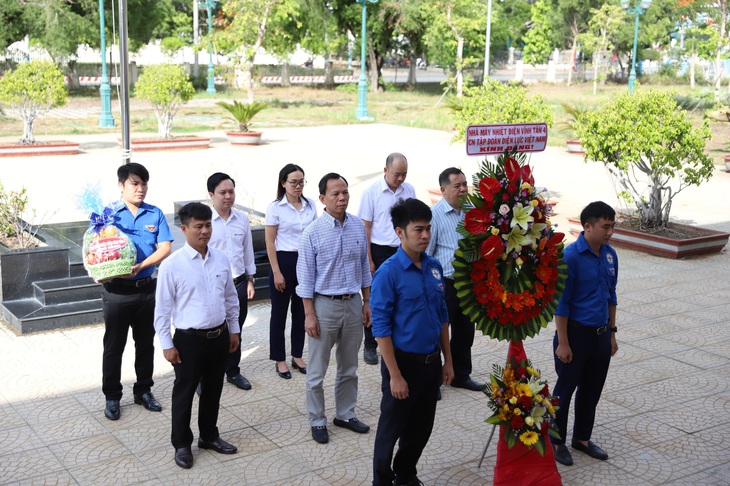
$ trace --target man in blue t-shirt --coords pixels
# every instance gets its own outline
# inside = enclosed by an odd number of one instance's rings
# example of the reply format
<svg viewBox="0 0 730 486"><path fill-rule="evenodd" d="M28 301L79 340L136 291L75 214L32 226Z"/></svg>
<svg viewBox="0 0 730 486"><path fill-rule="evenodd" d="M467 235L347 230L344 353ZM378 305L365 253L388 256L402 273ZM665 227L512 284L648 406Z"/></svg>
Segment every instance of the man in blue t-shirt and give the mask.
<svg viewBox="0 0 730 486"><path fill-rule="evenodd" d="M425 253L431 234L431 211L426 204L416 199L407 199L394 205L390 212L394 228L401 242L397 252L380 266L374 275L371 290L372 330L381 350L382 399L381 412L375 440L373 464L374 472L374 485L398 485L419 484L416 465L430 437L434 421L438 392L441 384L450 384L454 375L449 342L448 317L442 266L438 261ZM394 446L399 441L399 448L393 460ZM442 367L441 358L442 351L445 359Z"/></svg>
<svg viewBox="0 0 730 486"><path fill-rule="evenodd" d="M580 216L583 231L576 242L566 248L564 258L568 268L566 286L555 313L556 332L553 343L555 367L558 377L553 393L560 398L556 419L561 439L552 439L557 462L568 466L573 464L572 456L566 446L568 413L572 396L575 391L575 415L571 447L603 461L608 458L607 453L590 440L595 418L595 412L606 378L611 358L618 350L616 339L616 322L618 259L615 251L609 244L615 225L615 211L604 202L596 201L585 207Z"/></svg>
<svg viewBox="0 0 730 486"><path fill-rule="evenodd" d="M155 267L170 254L173 238L164 215L160 209L144 202L148 190L149 173L145 167L137 163L130 163L120 166L117 173L122 198L113 208L114 225L128 236L136 248L137 256L131 274L103 282L102 299L105 330L103 341L102 390L106 399L105 416L110 420L118 420L120 416L120 403L123 389L121 378L122 357L130 327L135 344L135 359L136 381L133 386L134 402L151 411L161 411L162 407L151 392L154 358L154 316L156 281L154 277Z"/></svg>

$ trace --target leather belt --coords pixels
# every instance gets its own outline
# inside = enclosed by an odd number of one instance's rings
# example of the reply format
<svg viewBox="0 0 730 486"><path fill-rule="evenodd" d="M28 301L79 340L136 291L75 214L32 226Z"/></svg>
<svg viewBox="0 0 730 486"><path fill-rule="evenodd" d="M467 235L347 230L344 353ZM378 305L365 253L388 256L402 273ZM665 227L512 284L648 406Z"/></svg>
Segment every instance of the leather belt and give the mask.
<svg viewBox="0 0 730 486"><path fill-rule="evenodd" d="M246 274L245 273L233 279L234 285L237 285L242 282L247 278Z"/></svg>
<svg viewBox="0 0 730 486"><path fill-rule="evenodd" d="M440 348L437 348L433 353L427 354L420 354L407 352L394 348L395 355L409 360L425 364L429 364L439 360L441 352Z"/></svg>
<svg viewBox="0 0 730 486"><path fill-rule="evenodd" d="M588 332L592 334L601 335L608 331L609 328L608 324L598 327L586 326L572 320L568 320L568 325L573 328L580 329Z"/></svg>
<svg viewBox="0 0 730 486"><path fill-rule="evenodd" d="M358 295L360 294L357 293L350 294L336 295L328 295L320 294L318 293L317 295L333 300L349 300L353 298Z"/></svg>
<svg viewBox="0 0 730 486"><path fill-rule="evenodd" d="M140 288L145 286L152 282L153 278L154 277L150 276L145 278L134 280L118 278L111 279L111 283L124 287L129 287Z"/></svg>
<svg viewBox="0 0 730 486"><path fill-rule="evenodd" d="M196 329L192 328L188 329L176 329L176 332L180 332L208 339L215 339L221 335L227 323L224 320L224 323L214 328L210 329Z"/></svg>

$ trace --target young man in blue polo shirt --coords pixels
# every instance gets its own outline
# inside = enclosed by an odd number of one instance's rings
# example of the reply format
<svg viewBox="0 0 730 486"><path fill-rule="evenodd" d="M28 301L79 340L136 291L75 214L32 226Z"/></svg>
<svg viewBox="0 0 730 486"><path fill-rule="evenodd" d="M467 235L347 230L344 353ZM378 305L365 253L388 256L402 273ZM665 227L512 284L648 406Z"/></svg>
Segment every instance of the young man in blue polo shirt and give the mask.
<svg viewBox="0 0 730 486"><path fill-rule="evenodd" d="M151 411L158 412L163 409L152 393L154 353L154 317L156 282L154 275L156 267L170 254L173 238L164 215L160 209L144 202L148 189L149 173L145 167L137 163L128 163L118 168L117 175L122 198L114 207L114 225L126 234L136 247L137 259L131 274L103 282L102 300L105 329L103 341L102 390L106 398L105 416L110 420L118 420L120 416L120 402L123 390L121 379L122 357L130 327L135 343L135 359L136 381L133 386L134 402Z"/></svg>
<svg viewBox="0 0 730 486"><path fill-rule="evenodd" d="M442 265L425 253L431 234L431 211L426 204L416 199L408 199L395 204L390 211L394 228L402 243L395 255L384 262L374 275L371 291L372 329L381 350L382 396L380 417L375 442L373 463L374 473L373 485L419 485L416 465L430 437L435 415L438 391L441 384L450 384L454 376L449 341L448 321ZM393 452L397 440L400 447L393 460ZM445 358L442 367L441 352Z"/></svg>
<svg viewBox="0 0 730 486"><path fill-rule="evenodd" d="M616 339L616 321L618 262L616 253L609 243L615 224L615 210L605 203L599 201L591 203L583 209L580 217L583 230L577 241L566 248L564 258L568 268L566 286L555 313L556 331L553 344L555 366L558 377L554 390L560 401L556 419L561 439L552 439L556 460L560 463L568 466L573 464L572 456L566 446L568 413L572 396L575 391L575 416L571 447L597 459L606 461L608 454L590 440L595 418L595 412L606 378L611 358L618 350Z"/></svg>

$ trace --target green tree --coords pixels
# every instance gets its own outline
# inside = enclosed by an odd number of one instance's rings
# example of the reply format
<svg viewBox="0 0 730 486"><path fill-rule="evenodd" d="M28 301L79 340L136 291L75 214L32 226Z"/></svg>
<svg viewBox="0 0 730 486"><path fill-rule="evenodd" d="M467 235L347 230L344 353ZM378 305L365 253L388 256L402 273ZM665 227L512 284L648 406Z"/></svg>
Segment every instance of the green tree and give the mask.
<svg viewBox="0 0 730 486"><path fill-rule="evenodd" d="M180 106L190 100L194 94L194 89L182 66L167 64L146 66L134 88L134 95L139 98L147 100L152 103L158 122L158 136L163 139L172 139L171 131L173 119Z"/></svg>
<svg viewBox="0 0 730 486"><path fill-rule="evenodd" d="M491 35L491 48L497 56L501 55L505 60L510 47L519 48L523 43L523 38L529 26L531 11L531 7L530 3L523 0L509 0L493 1L493 17Z"/></svg>
<svg viewBox="0 0 730 486"><path fill-rule="evenodd" d="M613 51L615 45L614 38L627 15L619 5L605 4L599 9L592 9L591 12L593 16L589 21L589 26L588 31L580 35L579 38L587 52L593 54L593 67L594 71L593 80L593 94L597 94L597 85L599 81L605 83L607 64L603 61L605 53Z"/></svg>
<svg viewBox="0 0 730 486"><path fill-rule="evenodd" d="M466 87L463 99L457 100L450 106L458 132L451 141L455 142L465 140L466 129L469 125L478 124L536 123L543 122L549 126L553 125L553 109L540 94L528 98L527 89L516 84L504 84L490 79L487 84L474 87Z"/></svg>
<svg viewBox="0 0 730 486"><path fill-rule="evenodd" d="M552 35L551 26L549 18L550 6L547 0L539 0L531 6L531 25L524 37L525 45L523 51L523 59L528 63L534 65L546 62L548 59L552 50L550 39Z"/></svg>
<svg viewBox="0 0 730 486"><path fill-rule="evenodd" d="M23 135L19 142L23 144L31 144L35 142L33 130L36 118L46 113L52 108L65 104L67 100L67 92L63 75L58 67L50 61L34 60L28 63L21 64L16 70L7 72L0 81L0 100L18 111L24 125Z"/></svg>
<svg viewBox="0 0 730 486"><path fill-rule="evenodd" d="M555 40L561 46L569 47L571 52L571 60L575 60L577 55L579 36L588 29L588 20L591 16L591 9L599 8L604 2L604 0L553 0L553 5L552 9ZM571 86L572 82L573 71L571 68L568 72L567 86Z"/></svg>
<svg viewBox="0 0 730 486"><path fill-rule="evenodd" d="M664 228L668 222L673 198L684 189L690 186L697 186L711 178L714 168L713 162L704 152L706 140L712 137L707 119L700 128L695 127L685 111L679 108L671 93L638 90L631 94L625 93L611 103L601 108L587 113L578 119L577 132L586 153L586 160L599 161L605 165L622 190L621 195L636 207L643 225L653 228Z"/></svg>

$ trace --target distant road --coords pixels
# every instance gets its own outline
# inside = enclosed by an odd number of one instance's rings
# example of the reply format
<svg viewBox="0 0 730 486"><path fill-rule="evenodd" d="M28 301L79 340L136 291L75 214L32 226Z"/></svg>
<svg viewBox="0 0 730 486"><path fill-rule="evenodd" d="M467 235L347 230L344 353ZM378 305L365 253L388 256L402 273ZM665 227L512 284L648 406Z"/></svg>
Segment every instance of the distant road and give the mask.
<svg viewBox="0 0 730 486"><path fill-rule="evenodd" d="M426 70L416 70L416 83L439 83L447 79L448 76L442 68L433 67L429 66ZM406 83L408 79L408 68L396 69L386 68L382 70L383 80L389 83ZM547 69L541 68L534 68L529 65L525 65L523 69L523 80L546 80L547 74ZM490 78L500 81L509 81L515 79L515 69L498 69L490 72ZM563 81L567 79L568 75L567 71L557 71L555 76L557 80ZM591 73L586 72L586 79L592 79Z"/></svg>

